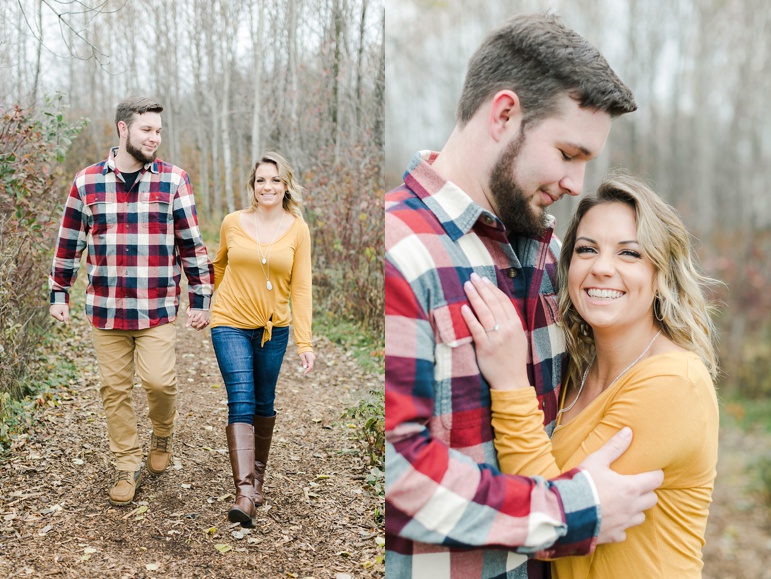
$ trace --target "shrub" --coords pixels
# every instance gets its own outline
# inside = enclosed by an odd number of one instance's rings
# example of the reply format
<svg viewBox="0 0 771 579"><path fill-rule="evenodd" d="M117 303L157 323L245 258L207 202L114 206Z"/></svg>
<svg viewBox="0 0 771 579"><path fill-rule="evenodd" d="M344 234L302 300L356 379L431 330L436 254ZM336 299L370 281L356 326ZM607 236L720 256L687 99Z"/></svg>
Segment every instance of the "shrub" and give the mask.
<svg viewBox="0 0 771 579"><path fill-rule="evenodd" d="M382 333L384 304L383 256L384 214L384 187L382 175L382 152L372 146L360 145L347 150L346 155L336 162L330 159L332 152L320 151L314 165L304 172L302 179L308 189L306 198L309 222L313 239L314 263L314 297L319 303L319 308L347 320L355 320L374 333Z"/></svg>
<svg viewBox="0 0 771 579"><path fill-rule="evenodd" d="M2 398L4 407L30 393L23 379L30 372L34 370L35 350L48 326L46 288L46 274L50 268L51 252L59 214L57 202L61 199L62 170L60 164L69 145L80 128L64 121L63 114L58 111L60 99L47 100L41 111L25 110L17 106L10 109L0 108L0 395L8 394Z"/></svg>

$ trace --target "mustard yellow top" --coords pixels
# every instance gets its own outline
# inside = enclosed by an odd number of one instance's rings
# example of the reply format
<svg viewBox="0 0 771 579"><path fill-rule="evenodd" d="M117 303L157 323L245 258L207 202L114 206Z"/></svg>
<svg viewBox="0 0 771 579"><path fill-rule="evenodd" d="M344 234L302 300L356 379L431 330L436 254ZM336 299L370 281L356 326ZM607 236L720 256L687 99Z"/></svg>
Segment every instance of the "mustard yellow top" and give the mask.
<svg viewBox="0 0 771 579"><path fill-rule="evenodd" d="M633 429L633 441L629 449L611 467L617 472L625 475L663 468L665 479L659 490L657 505L646 512L645 523L628 530L625 542L598 546L593 554L585 557L571 557L552 561L552 572L557 579L603 578L677 579L700 578L703 565L701 554L717 464L718 410L716 395L708 370L696 354L685 352L669 352L642 360L565 425L557 426L550 441L543 428L543 416L532 388L509 391L491 391L495 442L502 472L551 478L578 465L586 456L597 450L625 425Z"/></svg>
<svg viewBox="0 0 771 579"><path fill-rule="evenodd" d="M263 266L269 273L272 290L268 290L265 274L261 268L261 257L256 241L242 229L239 219L240 210L225 216L221 228L219 249L213 262L215 291L211 314L211 327L224 326L247 329L264 327L263 344L270 339L272 327L284 327L290 324L289 298L291 297L295 340L299 354L312 351L311 339L312 305L311 242L309 230L306 223L295 218L294 222L274 243L269 256L269 263ZM263 253L267 253L269 244L261 244Z"/></svg>

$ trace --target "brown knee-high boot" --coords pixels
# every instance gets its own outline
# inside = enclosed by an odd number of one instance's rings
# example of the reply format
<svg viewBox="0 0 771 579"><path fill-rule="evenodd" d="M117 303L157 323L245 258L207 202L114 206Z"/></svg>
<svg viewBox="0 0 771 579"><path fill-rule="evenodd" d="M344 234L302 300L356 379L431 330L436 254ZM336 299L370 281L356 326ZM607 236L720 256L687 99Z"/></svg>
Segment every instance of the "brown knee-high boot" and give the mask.
<svg viewBox="0 0 771 579"><path fill-rule="evenodd" d="M255 465L254 493L255 505L259 506L263 504L263 486L266 466L268 459L276 417L275 413L273 417L254 416L254 445L255 451L254 455Z"/></svg>
<svg viewBox="0 0 771 579"><path fill-rule="evenodd" d="M228 518L230 522L240 522L242 527L252 527L255 514L255 507L254 484L255 479L254 462L254 438L252 425L245 423L234 423L227 426L226 430L229 453L233 477L236 488L236 496L235 503L228 512Z"/></svg>

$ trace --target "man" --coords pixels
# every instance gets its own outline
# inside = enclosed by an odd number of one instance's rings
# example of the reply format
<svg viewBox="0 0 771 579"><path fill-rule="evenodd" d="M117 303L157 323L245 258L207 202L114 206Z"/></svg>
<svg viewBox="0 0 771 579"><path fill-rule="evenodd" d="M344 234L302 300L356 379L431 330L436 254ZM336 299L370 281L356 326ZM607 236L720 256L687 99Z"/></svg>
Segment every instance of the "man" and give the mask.
<svg viewBox="0 0 771 579"><path fill-rule="evenodd" d="M119 138L119 147L112 148L106 160L78 172L66 202L49 283L52 316L62 322L69 323L69 291L76 278L82 251L87 246L88 285L86 292L86 313L93 326L93 336L101 380L100 392L106 416L110 446L117 463L117 476L108 496L113 505L129 505L142 478L142 449L137 437L137 421L132 399L135 364L148 398L149 414L153 427L146 469L154 476L163 473L170 463L176 410L177 380L175 368L176 319L182 266L189 284L189 304L187 325L199 330L207 326L214 272L199 230L190 180L184 170L155 158L161 139L161 105L147 98L129 97L118 104L115 120Z"/></svg>
<svg viewBox="0 0 771 579"><path fill-rule="evenodd" d="M489 278L510 295L521 315L529 337L528 377L537 391L549 433L555 421L566 346L556 325L555 262L560 246L552 234L554 221L544 210L563 196L581 194L585 165L602 151L614 117L637 109L632 95L594 47L551 15L520 15L489 35L470 61L458 109L456 127L440 153L422 152L411 161L402 186L388 193L386 203L386 573L389 578L455 578L544 577L546 566L526 556L554 557L589 554L598 543L624 540L624 530L643 521L642 511L656 504L654 490L662 481L661 471L625 477L612 472L608 465L626 449L632 436L627 428L579 467L552 481L503 475L498 471L491 425L489 389L479 373L470 336L459 309L467 302L462 285L475 273Z"/></svg>

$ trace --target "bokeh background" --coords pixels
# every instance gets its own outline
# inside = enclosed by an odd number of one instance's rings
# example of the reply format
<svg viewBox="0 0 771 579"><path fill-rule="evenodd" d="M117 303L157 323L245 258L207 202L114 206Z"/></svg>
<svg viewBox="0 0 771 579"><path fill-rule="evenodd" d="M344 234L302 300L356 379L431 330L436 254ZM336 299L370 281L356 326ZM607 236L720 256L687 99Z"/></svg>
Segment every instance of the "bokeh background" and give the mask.
<svg viewBox="0 0 771 579"><path fill-rule="evenodd" d="M486 32L516 12L551 10L598 47L623 81L635 92L639 109L616 120L604 153L588 167L585 190L591 190L608 168L620 166L645 177L665 200L676 207L692 234L704 271L725 284L714 289L720 338L721 377L717 385L721 406L721 446L719 470L705 551L705 578L771 577L771 523L768 509L771 492L771 299L771 118L767 100L771 87L771 4L763 0L500 0L386 0L386 189L397 185L412 154L419 149L440 149L451 131L466 64ZM577 200L570 197L551 207L562 233Z"/></svg>

